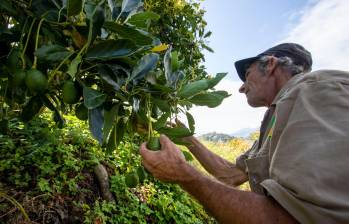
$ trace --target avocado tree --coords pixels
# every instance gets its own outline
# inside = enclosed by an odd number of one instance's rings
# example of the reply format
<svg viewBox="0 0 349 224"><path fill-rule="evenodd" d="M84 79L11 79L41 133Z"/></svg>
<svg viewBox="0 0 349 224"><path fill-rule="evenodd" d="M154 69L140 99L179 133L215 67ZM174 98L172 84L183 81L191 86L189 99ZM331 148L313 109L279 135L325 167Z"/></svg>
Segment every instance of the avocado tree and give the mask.
<svg viewBox="0 0 349 224"><path fill-rule="evenodd" d="M59 127L63 127L65 121L62 114L73 111L79 119L88 121L90 130L95 139L109 152L114 151L126 135L138 135L148 140L160 133L168 135L173 141L180 143L180 138L194 133L194 119L188 111L194 105L216 107L229 95L226 91L218 91L213 88L226 74L221 72L214 77L209 77L200 64L203 57L199 50L205 48L210 50L203 40L211 34L205 31L205 23L202 19L202 12L192 8L183 1L183 10L193 10L201 15L201 20L195 21L193 16L187 20L183 14L174 14L173 18L164 15L170 13L167 6L162 14L158 4L163 5L168 1L140 0L2 0L0 4L0 19L1 23L0 38L0 109L1 131L6 131L7 120L13 116L19 116L25 123L47 108L52 111L52 117ZM178 127L167 127L167 122L175 118L179 114L186 114L190 128ZM181 31L186 38L178 39L175 28L184 27ZM184 28L190 26L195 32L190 36ZM187 47L182 44L192 44Z"/></svg>
<svg viewBox="0 0 349 224"><path fill-rule="evenodd" d="M172 45L174 49L179 52L179 56L183 63L181 69L185 71L187 77L194 79L205 78L207 74L202 63L204 60L203 49L213 53L213 51L207 44L207 39L212 34L210 31L206 31L206 26L207 24L203 17L205 12L200 6L199 1L187 0L169 0L165 1L159 0L145 0L144 5L145 9L157 13L160 17L158 20L154 21L154 25L150 27L150 32L159 38L164 42Z"/></svg>

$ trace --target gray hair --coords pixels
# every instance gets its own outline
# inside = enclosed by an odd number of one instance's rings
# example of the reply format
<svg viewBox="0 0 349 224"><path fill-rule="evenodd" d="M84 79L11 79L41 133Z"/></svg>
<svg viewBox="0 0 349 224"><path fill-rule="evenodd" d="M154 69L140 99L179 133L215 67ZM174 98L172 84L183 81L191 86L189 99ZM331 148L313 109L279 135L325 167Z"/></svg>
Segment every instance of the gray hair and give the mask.
<svg viewBox="0 0 349 224"><path fill-rule="evenodd" d="M288 71L291 75L292 76L302 73L310 71L312 69L305 70L303 65L296 65L290 57L284 56L282 57L277 58L277 64L283 68L284 70ZM258 64L258 69L263 72L265 72L269 59L270 56L263 56L256 61L260 62Z"/></svg>

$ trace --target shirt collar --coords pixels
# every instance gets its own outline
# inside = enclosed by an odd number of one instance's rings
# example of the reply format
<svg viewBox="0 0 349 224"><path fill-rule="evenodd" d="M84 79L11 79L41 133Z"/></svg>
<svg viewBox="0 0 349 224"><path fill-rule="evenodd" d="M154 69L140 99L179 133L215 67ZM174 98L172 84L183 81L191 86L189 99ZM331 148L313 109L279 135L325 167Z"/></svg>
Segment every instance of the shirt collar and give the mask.
<svg viewBox="0 0 349 224"><path fill-rule="evenodd" d="M295 85L299 80L303 78L304 74L305 73L301 73L294 76L290 79L287 82L281 89L276 96L273 101L271 105L271 106L275 106L278 101L287 93L289 89Z"/></svg>

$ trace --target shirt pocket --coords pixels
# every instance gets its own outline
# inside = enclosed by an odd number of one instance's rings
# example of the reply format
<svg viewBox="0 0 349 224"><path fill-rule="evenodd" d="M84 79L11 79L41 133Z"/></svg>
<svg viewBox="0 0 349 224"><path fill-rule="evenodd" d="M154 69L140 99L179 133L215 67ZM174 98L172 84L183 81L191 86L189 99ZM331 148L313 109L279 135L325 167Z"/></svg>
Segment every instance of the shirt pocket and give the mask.
<svg viewBox="0 0 349 224"><path fill-rule="evenodd" d="M260 184L262 181L269 178L269 156L267 155L262 155L264 156L259 156L245 160L248 172L250 187L253 192L260 194L264 194L263 188Z"/></svg>

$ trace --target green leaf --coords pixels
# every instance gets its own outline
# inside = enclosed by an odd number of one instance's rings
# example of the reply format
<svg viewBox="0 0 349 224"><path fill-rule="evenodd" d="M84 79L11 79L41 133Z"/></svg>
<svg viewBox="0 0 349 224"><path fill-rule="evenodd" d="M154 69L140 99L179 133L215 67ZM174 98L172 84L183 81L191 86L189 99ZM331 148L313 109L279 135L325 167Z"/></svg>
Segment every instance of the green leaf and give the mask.
<svg viewBox="0 0 349 224"><path fill-rule="evenodd" d="M225 98L229 97L231 94L230 94L226 91L215 91L211 93L217 94Z"/></svg>
<svg viewBox="0 0 349 224"><path fill-rule="evenodd" d="M70 65L69 65L67 73L73 78L75 77L75 75L77 72L78 65L82 62L80 61L82 60L80 55L78 55L78 56L74 58Z"/></svg>
<svg viewBox="0 0 349 224"><path fill-rule="evenodd" d="M101 144L103 143L103 130L102 130L104 122L103 111L103 107L96 107L98 108L91 109L89 112L88 118L89 122L89 128L92 134L97 141Z"/></svg>
<svg viewBox="0 0 349 224"><path fill-rule="evenodd" d="M212 34L212 32L210 31L208 32L204 35L204 38L207 38L211 36Z"/></svg>
<svg viewBox="0 0 349 224"><path fill-rule="evenodd" d="M84 105L89 109L93 109L101 105L105 102L107 96L104 94L96 90L89 87L84 87L83 89Z"/></svg>
<svg viewBox="0 0 349 224"><path fill-rule="evenodd" d="M207 80L199 80L188 84L182 87L177 94L178 97L183 98L188 98L197 94L202 91L206 90L209 88L209 84Z"/></svg>
<svg viewBox="0 0 349 224"><path fill-rule="evenodd" d="M215 77L211 79L208 80L209 89L210 88L212 88L218 84L227 74L228 73L217 73Z"/></svg>
<svg viewBox="0 0 349 224"><path fill-rule="evenodd" d="M39 60L56 62L61 61L69 55L73 53L67 50L62 46L54 44L49 44L51 45L43 45L39 48L36 50L34 54L38 57Z"/></svg>
<svg viewBox="0 0 349 224"><path fill-rule="evenodd" d="M100 42L99 43L92 46L89 50L86 55L86 59L89 60L110 60L112 59L126 57L131 55L135 53L138 49L138 48L132 41L125 39L120 39L116 40L108 40Z"/></svg>
<svg viewBox="0 0 349 224"><path fill-rule="evenodd" d="M186 115L190 131L193 133L195 132L195 121L192 115L188 112L186 112Z"/></svg>
<svg viewBox="0 0 349 224"><path fill-rule="evenodd" d="M143 46L148 45L152 45L153 39L151 36L143 31L141 33L140 31L129 26L125 24L121 25L117 23L109 21L104 23L104 28L111 31L116 33L119 37L126 39L129 39L133 41L138 45Z"/></svg>
<svg viewBox="0 0 349 224"><path fill-rule="evenodd" d="M183 98L188 98L197 94L201 92L202 91L212 88L218 84L227 74L228 73L218 73L215 78L210 79L206 79L195 81L186 85L181 88L177 94L178 97Z"/></svg>
<svg viewBox="0 0 349 224"><path fill-rule="evenodd" d="M153 128L156 130L160 129L166 126L167 119L169 118L171 113L169 112L164 113L155 123L154 122Z"/></svg>
<svg viewBox="0 0 349 224"><path fill-rule="evenodd" d="M155 53L149 53L141 58L136 66L133 70L131 75L130 80L136 80L141 79L149 72L156 68L157 63L159 59L159 55Z"/></svg>
<svg viewBox="0 0 349 224"><path fill-rule="evenodd" d="M212 53L214 53L214 50L208 46L204 44L202 44L202 47L208 51Z"/></svg>
<svg viewBox="0 0 349 224"><path fill-rule="evenodd" d="M40 189L40 191L45 192L52 192L51 186L49 182L45 179L44 178L40 178L37 184Z"/></svg>
<svg viewBox="0 0 349 224"><path fill-rule="evenodd" d="M141 2L141 0L123 0L121 10L121 12L129 12L137 8Z"/></svg>
<svg viewBox="0 0 349 224"><path fill-rule="evenodd" d="M170 127L163 127L158 130L159 132L166 135L171 138L177 138L191 136L193 134L188 128L182 127L168 128Z"/></svg>
<svg viewBox="0 0 349 224"><path fill-rule="evenodd" d="M120 89L120 85L112 78L115 77L116 77L113 70L110 66L104 64L100 64L98 67L98 72L101 78L106 82L113 87L113 88L117 93Z"/></svg>
<svg viewBox="0 0 349 224"><path fill-rule="evenodd" d="M119 108L119 104L116 104L118 105L114 105L110 110L104 110L104 117L103 134L103 144L105 144L109 136L110 132L110 131L114 125L116 121Z"/></svg>
<svg viewBox="0 0 349 224"><path fill-rule="evenodd" d="M151 20L156 21L161 17L157 14L149 11L150 12L143 12L132 15L128 21L126 22L133 25L137 27L137 28L146 29L149 27Z"/></svg>
<svg viewBox="0 0 349 224"><path fill-rule="evenodd" d="M196 105L203 106L207 106L211 108L219 106L222 103L223 99L229 96L229 94L224 91L216 91L218 92L201 93L196 95L188 100L190 102Z"/></svg>
<svg viewBox="0 0 349 224"><path fill-rule="evenodd" d="M172 140L176 145L180 145L187 146L187 147L191 146L191 144L185 141L184 142L182 138L171 138L171 142Z"/></svg>
<svg viewBox="0 0 349 224"><path fill-rule="evenodd" d="M67 0L67 12L68 16L72 16L76 15L80 13L83 7L83 0Z"/></svg>
<svg viewBox="0 0 349 224"><path fill-rule="evenodd" d="M156 99L157 98L152 98L152 101L161 111L166 112L170 112L170 104L169 106L168 101L164 100Z"/></svg>

